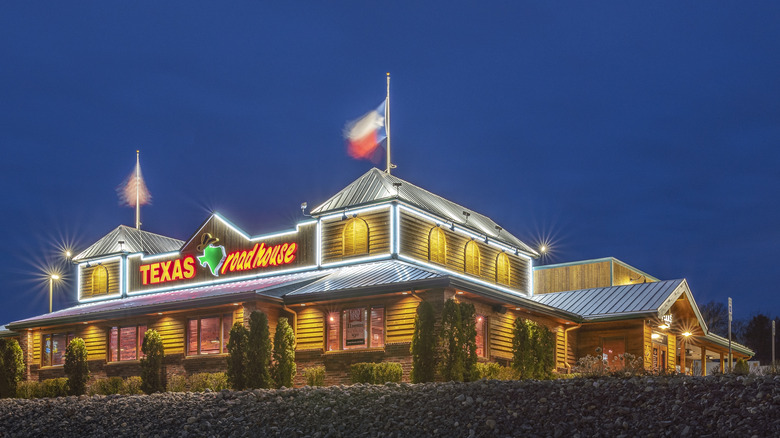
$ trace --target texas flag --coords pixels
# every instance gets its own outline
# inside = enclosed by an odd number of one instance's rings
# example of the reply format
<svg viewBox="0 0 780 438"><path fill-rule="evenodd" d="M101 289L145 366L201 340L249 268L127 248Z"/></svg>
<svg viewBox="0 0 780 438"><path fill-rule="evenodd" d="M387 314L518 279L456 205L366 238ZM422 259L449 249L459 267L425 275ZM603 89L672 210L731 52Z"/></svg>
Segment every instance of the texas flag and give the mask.
<svg viewBox="0 0 780 438"><path fill-rule="evenodd" d="M385 125L385 100L381 105L358 119L348 123L345 127L345 136L347 141L348 153L351 157L358 159L372 159L377 148L382 141L387 137Z"/></svg>

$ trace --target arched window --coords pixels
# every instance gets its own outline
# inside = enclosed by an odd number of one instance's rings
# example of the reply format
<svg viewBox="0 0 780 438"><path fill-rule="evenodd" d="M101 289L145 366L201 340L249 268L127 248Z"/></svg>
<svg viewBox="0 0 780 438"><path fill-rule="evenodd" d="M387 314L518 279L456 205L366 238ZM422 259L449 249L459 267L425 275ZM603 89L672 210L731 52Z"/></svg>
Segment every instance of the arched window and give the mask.
<svg viewBox="0 0 780 438"><path fill-rule="evenodd" d="M466 244L465 249L465 272L471 274L480 275L480 261L481 263L480 251L476 242L472 240Z"/></svg>
<svg viewBox="0 0 780 438"><path fill-rule="evenodd" d="M343 232L343 256L349 256L369 253L368 252L368 228L367 224L363 219L357 218L352 218L345 224Z"/></svg>
<svg viewBox="0 0 780 438"><path fill-rule="evenodd" d="M433 227L429 234L429 260L437 263L446 264L446 237L444 231L439 227Z"/></svg>
<svg viewBox="0 0 780 438"><path fill-rule="evenodd" d="M92 270L91 285L91 295L102 295L108 293L108 272L106 267L102 265L98 265Z"/></svg>
<svg viewBox="0 0 780 438"><path fill-rule="evenodd" d="M510 285L510 262L509 257L504 253L502 252L498 254L496 261L496 282L501 284Z"/></svg>

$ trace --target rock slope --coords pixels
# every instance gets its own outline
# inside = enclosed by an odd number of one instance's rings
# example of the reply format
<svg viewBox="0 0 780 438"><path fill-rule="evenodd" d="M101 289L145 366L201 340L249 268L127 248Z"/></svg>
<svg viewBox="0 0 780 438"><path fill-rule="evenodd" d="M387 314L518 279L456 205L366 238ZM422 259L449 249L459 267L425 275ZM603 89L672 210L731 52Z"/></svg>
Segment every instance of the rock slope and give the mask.
<svg viewBox="0 0 780 438"><path fill-rule="evenodd" d="M0 399L0 436L58 437L85 436L136 437L202 436L365 437L404 437L427 436L456 437L482 436L491 437L662 437L666 436L715 437L723 436L764 437L780 436L780 377L747 377L722 376L705 378L683 377L651 377L580 379L548 381L482 381L470 383L454 383L363 385L294 389L155 394L150 396L88 396L32 400Z"/></svg>

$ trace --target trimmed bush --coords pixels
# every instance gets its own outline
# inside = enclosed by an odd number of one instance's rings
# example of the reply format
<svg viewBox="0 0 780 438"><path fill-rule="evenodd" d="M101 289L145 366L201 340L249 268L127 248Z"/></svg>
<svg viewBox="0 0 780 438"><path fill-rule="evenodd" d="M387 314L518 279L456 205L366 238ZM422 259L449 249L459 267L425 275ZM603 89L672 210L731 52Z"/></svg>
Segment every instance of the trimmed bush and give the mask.
<svg viewBox="0 0 780 438"><path fill-rule="evenodd" d="M273 385L270 372L272 352L268 319L265 313L257 311L253 311L250 315L247 354L246 377L246 383L249 388L271 388Z"/></svg>
<svg viewBox="0 0 780 438"><path fill-rule="evenodd" d="M477 373L479 379L498 380L515 380L515 371L510 367L502 366L497 363L489 362L491 363L477 363L476 367Z"/></svg>
<svg viewBox="0 0 780 438"><path fill-rule="evenodd" d="M122 394L130 395L134 395L143 394L142 386L143 382L140 376L131 376L124 380L124 385Z"/></svg>
<svg viewBox="0 0 780 438"><path fill-rule="evenodd" d="M544 326L533 321L517 318L514 323L513 334L513 358L512 367L520 379L551 379L553 369L555 365L555 335Z"/></svg>
<svg viewBox="0 0 780 438"><path fill-rule="evenodd" d="M10 339L0 338L0 398L12 397L16 396L18 382L20 382L24 374L25 368L23 357L23 352L18 342L14 339Z"/></svg>
<svg viewBox="0 0 780 438"><path fill-rule="evenodd" d="M188 387L187 377L178 375L173 375L167 379L167 392L186 392Z"/></svg>
<svg viewBox="0 0 780 438"><path fill-rule="evenodd" d="M17 397L28 399L50 397L60 397L68 395L68 378L56 378L36 382L34 381L21 381L17 387Z"/></svg>
<svg viewBox="0 0 780 438"><path fill-rule="evenodd" d="M39 385L39 382L33 381L20 381L17 386L16 397L24 399L32 399L37 397L37 393Z"/></svg>
<svg viewBox="0 0 780 438"><path fill-rule="evenodd" d="M142 345L142 351L146 356L140 360L141 372L141 379L142 381L141 388L144 393L149 394L165 391L165 387L163 369L164 351L164 347L161 336L156 330L150 329L146 331Z"/></svg>
<svg viewBox="0 0 780 438"><path fill-rule="evenodd" d="M208 389L216 392L224 389L228 389L228 382L226 373L222 372L215 373L198 373L190 377L189 381L188 390L194 392L202 392Z"/></svg>
<svg viewBox="0 0 780 438"><path fill-rule="evenodd" d="M295 356L295 335L293 329L289 324L287 318L281 317L278 322L274 338L273 355L274 363L272 369L272 377L275 382L277 388L286 387L291 388L296 373Z"/></svg>
<svg viewBox="0 0 780 438"><path fill-rule="evenodd" d="M246 376L247 353L248 341L248 331L241 322L235 322L230 331L230 338L227 347L228 352L227 363L227 380L230 387L235 390L242 390L247 387Z"/></svg>
<svg viewBox="0 0 780 438"><path fill-rule="evenodd" d="M412 356L412 362L411 379L412 383L432 382L435 378L436 364L436 345L435 318L432 305L428 301L423 301L418 305L415 317L413 337L410 349Z"/></svg>
<svg viewBox="0 0 780 438"><path fill-rule="evenodd" d="M67 377L68 391L70 395L81 395L86 393L86 384L89 378L89 372L87 359L88 355L85 343L82 338L73 338L67 346L65 356L64 371Z"/></svg>
<svg viewBox="0 0 780 438"><path fill-rule="evenodd" d="M302 372L304 378L307 386L324 386L326 374L324 366L314 366L316 367L305 368Z"/></svg>
<svg viewBox="0 0 780 438"><path fill-rule="evenodd" d="M105 379L97 379L89 388L88 394L93 395L97 394L102 395L121 394L124 392L125 382L121 377L110 377Z"/></svg>
<svg viewBox="0 0 780 438"><path fill-rule="evenodd" d="M402 368L401 364L393 362L385 362L381 363L357 363L350 366L350 379L352 383L383 384L389 382L400 382L402 377Z"/></svg>
<svg viewBox="0 0 780 438"><path fill-rule="evenodd" d="M738 358L734 367L733 372L734 374L739 375L748 375L750 372L749 365L745 359L739 358Z"/></svg>

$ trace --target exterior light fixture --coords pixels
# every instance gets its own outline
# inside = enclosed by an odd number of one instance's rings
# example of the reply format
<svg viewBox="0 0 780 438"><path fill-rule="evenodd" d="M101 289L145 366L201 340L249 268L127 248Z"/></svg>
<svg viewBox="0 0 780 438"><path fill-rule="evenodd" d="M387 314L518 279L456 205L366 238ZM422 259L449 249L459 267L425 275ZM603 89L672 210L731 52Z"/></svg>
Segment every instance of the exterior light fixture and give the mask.
<svg viewBox="0 0 780 438"><path fill-rule="evenodd" d="M658 328L665 330L670 328L671 327L667 324L661 324L663 325L659 325Z"/></svg>
<svg viewBox="0 0 780 438"><path fill-rule="evenodd" d="M163 315L163 313L162 312L158 312L157 315Z"/></svg>
<svg viewBox="0 0 780 438"><path fill-rule="evenodd" d="M306 208L308 207L307 202L302 202L300 206L302 213L302 215L309 217L311 217L311 215L305 213Z"/></svg>
<svg viewBox="0 0 780 438"><path fill-rule="evenodd" d="M402 295L408 295L409 292L404 291L403 293L402 291Z"/></svg>
<svg viewBox="0 0 780 438"><path fill-rule="evenodd" d="M682 335L687 338L688 337L689 337L693 334L690 332L686 332L688 331L684 332L683 331Z"/></svg>
<svg viewBox="0 0 780 438"><path fill-rule="evenodd" d="M344 221L342 220L347 220L347 218L348 218L346 213L346 209L345 208L342 214L341 220Z"/></svg>
<svg viewBox="0 0 780 438"><path fill-rule="evenodd" d="M301 307L305 307L306 305L307 304L303 303L302 302Z"/></svg>
<svg viewBox="0 0 780 438"><path fill-rule="evenodd" d="M457 291L456 293L459 295L463 295L465 293L462 291Z"/></svg>
<svg viewBox="0 0 780 438"><path fill-rule="evenodd" d="M233 303L234 306L237 306L241 303Z"/></svg>
<svg viewBox="0 0 780 438"><path fill-rule="evenodd" d="M660 339L661 337L661 335L657 333L652 333L651 336L652 339Z"/></svg>

